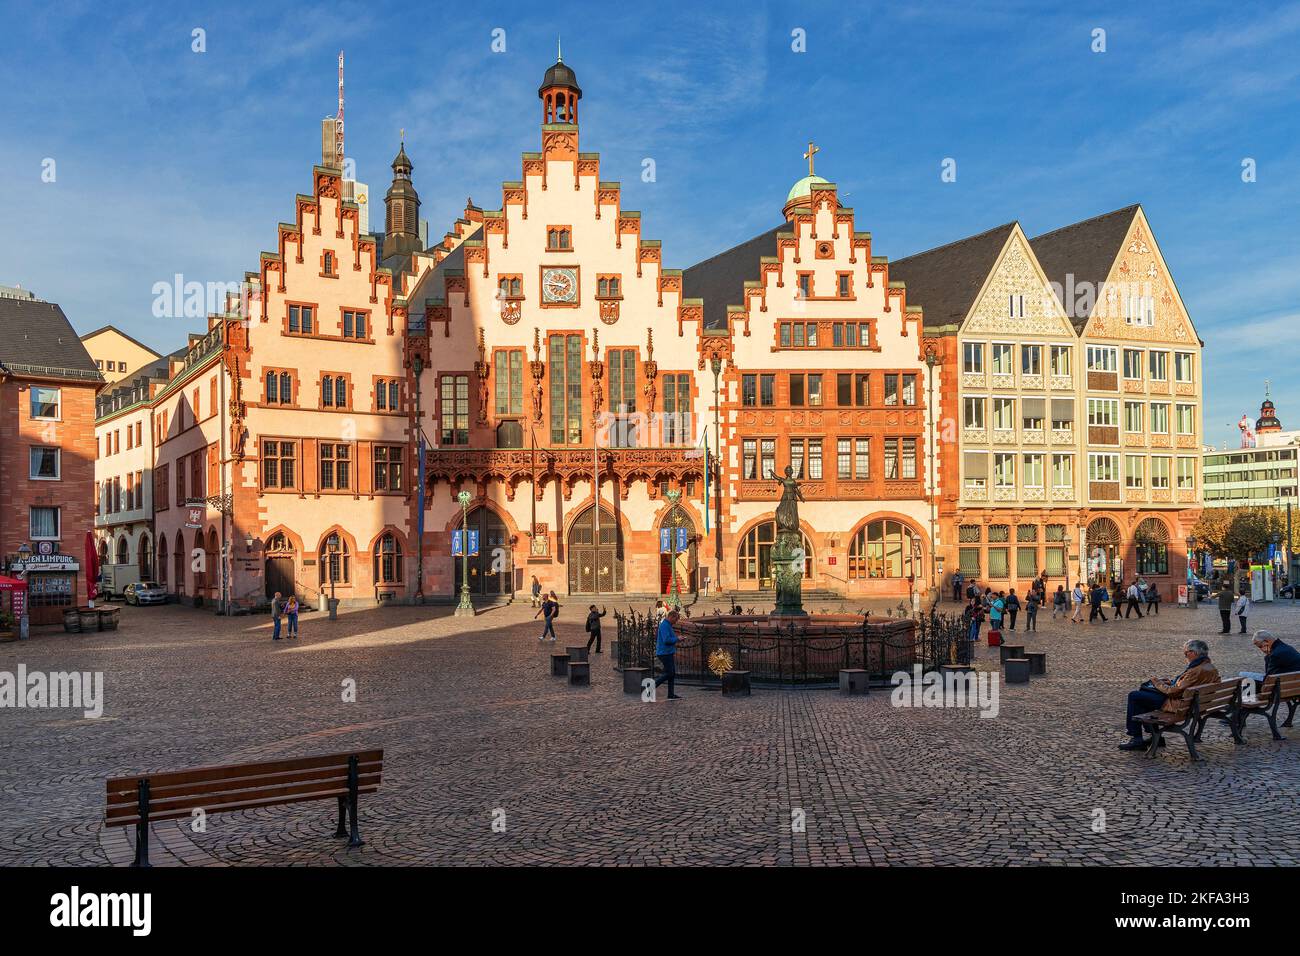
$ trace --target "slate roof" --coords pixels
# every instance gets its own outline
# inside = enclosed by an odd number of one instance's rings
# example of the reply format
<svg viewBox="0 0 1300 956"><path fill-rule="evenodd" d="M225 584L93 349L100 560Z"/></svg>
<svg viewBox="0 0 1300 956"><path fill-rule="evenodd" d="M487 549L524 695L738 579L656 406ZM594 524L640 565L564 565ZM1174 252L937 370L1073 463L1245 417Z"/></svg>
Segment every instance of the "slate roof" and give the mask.
<svg viewBox="0 0 1300 956"><path fill-rule="evenodd" d="M1072 275L1075 288L1090 282L1094 291L1100 290L1120 252L1133 220L1141 206L1134 204L1121 209L1066 226L1031 239L1030 243L1049 281L1059 287L1061 297L1070 285L1067 277ZM1092 312L1075 316L1073 303L1062 303L1077 331L1081 333ZM1091 296L1093 306L1100 296Z"/></svg>
<svg viewBox="0 0 1300 956"><path fill-rule="evenodd" d="M683 298L703 298L704 329L726 329L727 306L745 304L744 285L746 281L760 280L760 259L765 256L777 256L777 234L793 229L787 221L751 239L683 270Z"/></svg>
<svg viewBox="0 0 1300 956"><path fill-rule="evenodd" d="M0 364L16 373L31 373L38 369L51 376L100 382L103 377L59 305L43 301L0 297Z"/></svg>
<svg viewBox="0 0 1300 956"><path fill-rule="evenodd" d="M906 304L922 307L925 327L937 327L959 324L966 318L1016 224L1011 222L972 236L889 263L889 280L901 280L906 284Z"/></svg>

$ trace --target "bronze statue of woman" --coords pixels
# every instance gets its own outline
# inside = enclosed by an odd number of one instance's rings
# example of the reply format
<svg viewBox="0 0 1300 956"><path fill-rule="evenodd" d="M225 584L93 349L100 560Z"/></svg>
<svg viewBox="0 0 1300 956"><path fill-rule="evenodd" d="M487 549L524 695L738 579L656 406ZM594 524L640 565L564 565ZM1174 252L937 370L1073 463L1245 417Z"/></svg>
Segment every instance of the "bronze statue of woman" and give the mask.
<svg viewBox="0 0 1300 956"><path fill-rule="evenodd" d="M775 513L776 524L778 533L782 531L799 531L798 502L804 501L801 494L798 481L794 480L792 466L787 465L784 471L785 478L773 477L773 480L782 485L783 489L782 496Z"/></svg>

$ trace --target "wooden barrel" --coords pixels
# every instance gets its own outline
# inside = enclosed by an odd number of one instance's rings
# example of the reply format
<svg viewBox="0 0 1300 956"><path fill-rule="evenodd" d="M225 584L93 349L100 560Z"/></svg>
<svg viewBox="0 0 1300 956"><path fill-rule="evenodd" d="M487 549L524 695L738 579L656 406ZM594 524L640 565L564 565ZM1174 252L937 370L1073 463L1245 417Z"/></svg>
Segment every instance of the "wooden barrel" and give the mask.
<svg viewBox="0 0 1300 956"><path fill-rule="evenodd" d="M90 632L99 630L100 626L100 618L99 611L94 608L87 607L78 609L80 621L80 628L82 632Z"/></svg>
<svg viewBox="0 0 1300 956"><path fill-rule="evenodd" d="M99 609L99 626L100 630L115 630L118 628L120 609L116 607Z"/></svg>
<svg viewBox="0 0 1300 956"><path fill-rule="evenodd" d="M72 607L64 609L63 616L63 623L65 631L71 633L78 633L81 631L80 612L78 608Z"/></svg>

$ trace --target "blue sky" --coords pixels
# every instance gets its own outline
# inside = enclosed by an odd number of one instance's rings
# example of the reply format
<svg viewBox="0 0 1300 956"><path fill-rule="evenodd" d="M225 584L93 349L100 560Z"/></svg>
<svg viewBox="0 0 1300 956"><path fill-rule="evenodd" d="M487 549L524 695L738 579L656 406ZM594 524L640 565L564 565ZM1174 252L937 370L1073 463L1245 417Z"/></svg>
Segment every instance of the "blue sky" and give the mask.
<svg viewBox="0 0 1300 956"><path fill-rule="evenodd" d="M196 324L152 317L153 284L179 274L200 282L238 280L275 241L277 221L292 219L293 195L310 190L310 168L319 158L319 120L334 112L336 53L347 53L347 151L380 201L403 126L431 234L441 236L469 198L490 209L500 205L500 182L520 177L520 151L539 149L537 84L554 57L557 33L583 88L582 148L603 153L602 177L624 182L624 207L642 209L646 236L663 240L665 265L683 268L777 223L787 187L807 169L801 155L810 137L819 143L818 172L836 182L879 253L895 259L1017 218L1030 236L1137 201L1142 202L1207 350L1206 438L1236 444L1236 418L1257 409L1268 377L1285 426L1300 427L1300 382L1286 374L1285 341L1300 337L1300 4L1073 4L1061 11L1040 3L659 3L652 7L603 4L447 4L365 5L16 3L0 2L6 37L0 63L0 175L8 187L0 219L0 284L20 284L61 305L81 332L113 322L158 350L175 348ZM957 160L957 182L940 182L940 163ZM1242 183L1242 159L1257 163L1257 182ZM206 30L206 53L191 51L193 29ZM645 157L655 159L656 182L639 178ZM806 30L806 53L791 50L794 29ZM1106 30L1106 52L1091 52L1095 29ZM56 160L56 181L41 182L45 158ZM505 30L506 52L490 49L497 28Z"/></svg>

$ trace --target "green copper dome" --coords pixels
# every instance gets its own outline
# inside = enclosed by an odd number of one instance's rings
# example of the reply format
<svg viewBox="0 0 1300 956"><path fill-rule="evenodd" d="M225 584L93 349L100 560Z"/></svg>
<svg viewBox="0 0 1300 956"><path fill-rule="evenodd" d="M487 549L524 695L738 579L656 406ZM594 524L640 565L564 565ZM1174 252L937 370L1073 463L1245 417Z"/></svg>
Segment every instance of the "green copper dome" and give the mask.
<svg viewBox="0 0 1300 956"><path fill-rule="evenodd" d="M811 175L798 180L791 188L787 196L786 204L794 200L809 196L811 193L813 184L826 184L830 182L821 176Z"/></svg>

